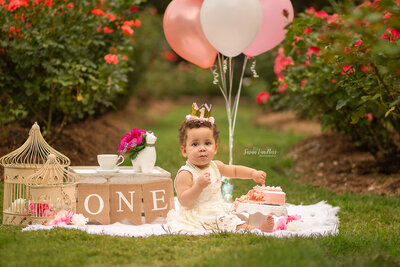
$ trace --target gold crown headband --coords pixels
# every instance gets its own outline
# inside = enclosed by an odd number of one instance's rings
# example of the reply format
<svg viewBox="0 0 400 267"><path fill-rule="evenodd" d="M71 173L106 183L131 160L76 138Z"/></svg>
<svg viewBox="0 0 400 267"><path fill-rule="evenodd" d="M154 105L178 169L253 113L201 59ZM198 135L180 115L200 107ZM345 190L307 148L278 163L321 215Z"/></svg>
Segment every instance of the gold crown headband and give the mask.
<svg viewBox="0 0 400 267"><path fill-rule="evenodd" d="M204 121L208 121L213 124L214 124L215 120L214 117L210 116L211 115L211 111L212 105L210 105L204 104L199 107L198 106L196 103L193 103L192 105L190 114L186 116L186 121L194 120L198 120L202 122Z"/></svg>

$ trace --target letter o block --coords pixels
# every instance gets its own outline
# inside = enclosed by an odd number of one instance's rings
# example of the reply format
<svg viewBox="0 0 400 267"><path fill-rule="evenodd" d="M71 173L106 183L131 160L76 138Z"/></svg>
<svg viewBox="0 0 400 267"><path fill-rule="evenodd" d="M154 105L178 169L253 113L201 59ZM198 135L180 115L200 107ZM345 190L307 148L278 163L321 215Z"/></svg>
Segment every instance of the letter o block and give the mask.
<svg viewBox="0 0 400 267"><path fill-rule="evenodd" d="M89 218L89 223L100 224L110 224L110 218L109 214L110 212L110 208L109 201L110 203L109 192L109 184L78 184L78 204L77 213L82 213L85 217Z"/></svg>

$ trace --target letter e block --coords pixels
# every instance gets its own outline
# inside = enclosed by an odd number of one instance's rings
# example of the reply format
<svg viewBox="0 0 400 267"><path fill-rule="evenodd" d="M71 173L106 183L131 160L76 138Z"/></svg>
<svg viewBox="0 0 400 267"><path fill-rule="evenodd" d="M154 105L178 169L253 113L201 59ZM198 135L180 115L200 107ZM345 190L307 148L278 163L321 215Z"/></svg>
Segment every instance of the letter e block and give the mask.
<svg viewBox="0 0 400 267"><path fill-rule="evenodd" d="M109 215L110 211L109 198L109 184L78 184L78 213L82 213L85 217L89 218L89 223L102 224L109 224L110 220L110 216Z"/></svg>
<svg viewBox="0 0 400 267"><path fill-rule="evenodd" d="M142 224L141 214L142 212L142 189L140 184L110 184L111 213L110 216L111 223L119 222L127 220L136 225Z"/></svg>
<svg viewBox="0 0 400 267"><path fill-rule="evenodd" d="M146 223L150 223L154 221L158 217L166 217L169 210L174 208L174 195L173 191L172 180L168 180L164 181L160 181L151 183L144 184L142 185L144 206L144 211L145 215Z"/></svg>

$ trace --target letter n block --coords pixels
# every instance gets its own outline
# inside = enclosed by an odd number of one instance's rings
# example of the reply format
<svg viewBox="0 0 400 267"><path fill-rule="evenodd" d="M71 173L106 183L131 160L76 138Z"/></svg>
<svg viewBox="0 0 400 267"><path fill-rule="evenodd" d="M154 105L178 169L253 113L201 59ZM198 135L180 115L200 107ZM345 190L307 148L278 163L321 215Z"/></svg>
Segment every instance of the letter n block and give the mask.
<svg viewBox="0 0 400 267"><path fill-rule="evenodd" d="M174 208L174 195L173 191L172 180L167 180L165 181L160 181L151 183L143 184L142 186L143 194L144 210L146 223L150 223L154 221L158 217L166 217L169 210Z"/></svg>
<svg viewBox="0 0 400 267"><path fill-rule="evenodd" d="M110 211L109 198L109 184L78 184L78 213L82 213L85 217L89 218L89 223L102 224L109 224L110 220L110 216L109 215Z"/></svg>
<svg viewBox="0 0 400 267"><path fill-rule="evenodd" d="M111 212L110 217L111 223L119 222L127 220L136 225L142 224L141 213L142 215L142 189L140 184L110 184L110 200Z"/></svg>

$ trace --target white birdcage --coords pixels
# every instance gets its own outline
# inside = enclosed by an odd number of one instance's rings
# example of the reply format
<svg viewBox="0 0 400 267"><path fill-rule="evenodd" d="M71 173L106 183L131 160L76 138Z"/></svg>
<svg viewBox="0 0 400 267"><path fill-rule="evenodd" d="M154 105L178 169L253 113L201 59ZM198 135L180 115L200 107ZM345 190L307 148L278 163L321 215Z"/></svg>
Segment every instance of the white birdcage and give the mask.
<svg viewBox="0 0 400 267"><path fill-rule="evenodd" d="M76 212L76 185L79 179L78 175L67 170L57 162L57 158L54 154L50 154L47 161L42 168L25 179L29 187L28 206L31 215L30 222L37 224L48 224L60 210L63 210Z"/></svg>
<svg viewBox="0 0 400 267"><path fill-rule="evenodd" d="M29 189L27 186L26 178L40 169L46 161L49 154L54 154L58 163L65 168L70 165L70 160L65 156L48 145L41 134L39 125L35 122L29 133L29 137L23 145L14 151L0 158L0 163L4 168L4 190L3 213L3 224L24 225L31 223L28 199L29 193Z"/></svg>

